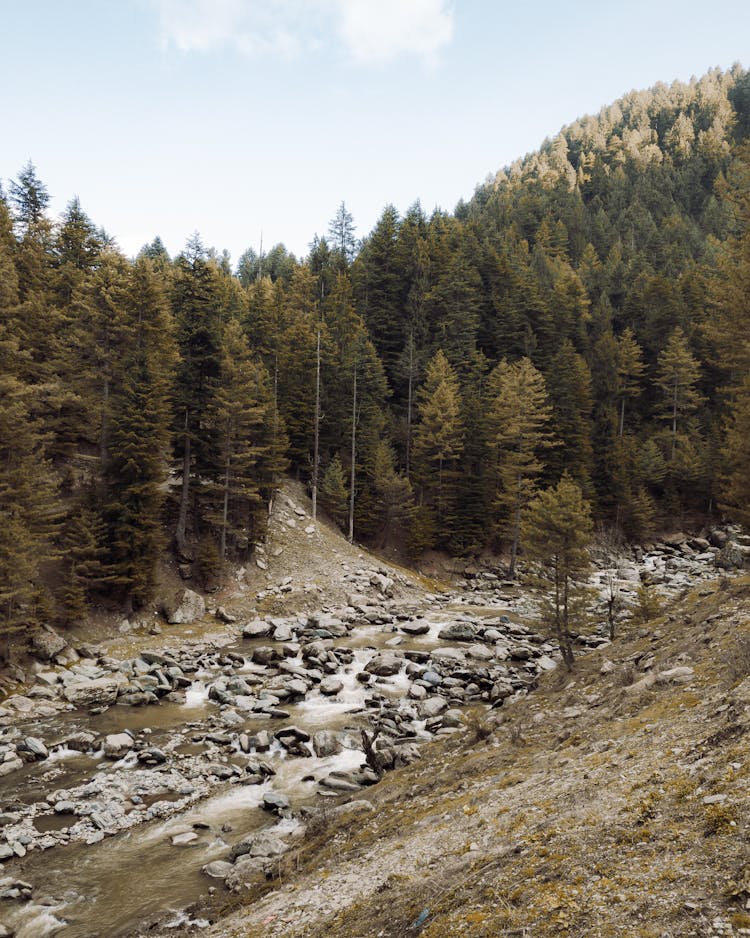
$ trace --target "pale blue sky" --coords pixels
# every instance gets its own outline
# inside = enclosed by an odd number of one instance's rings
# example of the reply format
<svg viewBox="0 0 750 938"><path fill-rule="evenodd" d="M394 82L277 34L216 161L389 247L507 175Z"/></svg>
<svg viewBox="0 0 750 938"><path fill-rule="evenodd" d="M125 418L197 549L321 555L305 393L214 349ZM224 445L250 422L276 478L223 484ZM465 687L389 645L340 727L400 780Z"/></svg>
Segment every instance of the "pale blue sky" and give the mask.
<svg viewBox="0 0 750 938"><path fill-rule="evenodd" d="M105 227L128 255L159 233L173 254L196 228L207 245L229 250L235 262L245 248L282 242L301 256L316 232L323 233L342 199L353 214L359 237L368 233L388 201L402 212L417 198L428 212L437 205L450 211L488 175L531 150L575 118L596 111L629 90L701 75L713 66L749 65L750 2L654 0L508 3L501 0L51 0L0 0L0 78L3 90L0 178L12 178L30 157L51 194L53 215L76 193L93 221Z"/></svg>

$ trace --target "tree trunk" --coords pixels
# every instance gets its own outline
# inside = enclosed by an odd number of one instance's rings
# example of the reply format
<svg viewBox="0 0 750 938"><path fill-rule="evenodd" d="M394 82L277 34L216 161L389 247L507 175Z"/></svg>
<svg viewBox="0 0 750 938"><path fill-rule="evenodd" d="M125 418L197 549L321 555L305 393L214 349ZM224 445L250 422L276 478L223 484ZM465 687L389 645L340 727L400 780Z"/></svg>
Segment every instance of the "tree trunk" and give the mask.
<svg viewBox="0 0 750 938"><path fill-rule="evenodd" d="M314 448L312 482L312 521L316 524L317 516L317 502L319 467L319 446L320 412L321 368L321 328L319 323L317 333L316 372L316 384L314 418Z"/></svg>
<svg viewBox="0 0 750 938"><path fill-rule="evenodd" d="M354 532L355 479L356 453L356 434L357 412L357 365L355 361L353 380L353 396L352 419L351 444L350 496L348 540L353 544Z"/></svg>
<svg viewBox="0 0 750 938"><path fill-rule="evenodd" d="M184 432L182 481L178 521L176 531L176 542L179 555L184 555L186 544L186 534L189 499L189 491L191 456L191 445L189 429L189 412L186 408L184 423Z"/></svg>

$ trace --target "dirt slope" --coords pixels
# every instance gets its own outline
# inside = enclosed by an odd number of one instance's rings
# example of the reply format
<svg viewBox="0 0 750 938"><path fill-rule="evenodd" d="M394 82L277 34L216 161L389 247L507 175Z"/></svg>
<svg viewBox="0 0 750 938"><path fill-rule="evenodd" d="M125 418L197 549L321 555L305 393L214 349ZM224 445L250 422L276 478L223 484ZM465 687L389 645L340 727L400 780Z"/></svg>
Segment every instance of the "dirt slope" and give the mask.
<svg viewBox="0 0 750 938"><path fill-rule="evenodd" d="M469 936L640 936L646 938L750 934L750 863L747 852L750 695L750 578L701 587L666 616L579 660L574 673L552 672L533 695L489 717L483 710L466 732L425 748L423 761L395 772L366 794L373 809L341 822L326 811L316 818L305 841L280 864L273 883L260 882L238 899L222 899L227 917L200 933L214 938L281 936L288 938L371 938Z"/></svg>

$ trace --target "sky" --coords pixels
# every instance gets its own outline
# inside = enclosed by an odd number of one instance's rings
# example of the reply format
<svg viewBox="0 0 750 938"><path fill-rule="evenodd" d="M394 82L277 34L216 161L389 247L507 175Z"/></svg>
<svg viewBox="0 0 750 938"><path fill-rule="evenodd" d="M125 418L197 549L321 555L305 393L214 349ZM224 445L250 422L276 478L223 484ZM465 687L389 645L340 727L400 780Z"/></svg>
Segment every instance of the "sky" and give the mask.
<svg viewBox="0 0 750 938"><path fill-rule="evenodd" d="M428 213L437 207L450 211L491 174L529 152L581 115L594 113L630 90L700 76L712 67L750 66L750 2L655 0L535 0L239 0L0 0L0 78L3 90L0 139L0 178L5 188L30 158L51 195L50 213L56 218L75 194L92 220L103 227L129 257L158 234L174 256L196 230L205 244L238 260L243 251L281 243L301 258L316 233L324 235L342 200L353 216L358 237L366 237L389 202L403 214L417 199Z"/></svg>

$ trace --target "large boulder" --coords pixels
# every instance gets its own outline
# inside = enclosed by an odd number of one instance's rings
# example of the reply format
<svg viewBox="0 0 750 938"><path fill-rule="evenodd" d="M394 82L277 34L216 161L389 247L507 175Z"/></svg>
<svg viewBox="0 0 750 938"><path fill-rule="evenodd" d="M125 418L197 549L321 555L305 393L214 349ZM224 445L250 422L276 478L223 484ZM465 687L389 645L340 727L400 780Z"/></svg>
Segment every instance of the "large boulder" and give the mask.
<svg viewBox="0 0 750 938"><path fill-rule="evenodd" d="M469 623L453 623L441 630L438 635L439 639L447 641L456 641L475 642L477 637L477 631L474 626Z"/></svg>
<svg viewBox="0 0 750 938"><path fill-rule="evenodd" d="M384 652L374 656L368 663L364 670L369 673L378 676L391 676L399 673L404 663L404 658L393 653Z"/></svg>
<svg viewBox="0 0 750 938"><path fill-rule="evenodd" d="M52 630L45 628L35 633L32 640L32 653L38 658L45 661L49 661L53 659L67 647L67 643L64 638Z"/></svg>
<svg viewBox="0 0 750 938"><path fill-rule="evenodd" d="M288 850L288 846L278 836L269 831L261 831L246 838L232 847L229 857L230 863L242 856L259 857L270 857L279 856Z"/></svg>
<svg viewBox="0 0 750 938"><path fill-rule="evenodd" d="M64 694L65 698L76 707L82 708L106 706L114 703L118 695L119 682L113 677L101 677L99 678L77 680L68 684L65 689Z"/></svg>
<svg viewBox="0 0 750 938"><path fill-rule="evenodd" d="M341 752L343 747L340 738L335 732L328 730L319 730L313 734L312 741L313 748L316 756L320 758L336 755Z"/></svg>
<svg viewBox="0 0 750 938"><path fill-rule="evenodd" d="M169 624L190 624L205 615L205 602L199 594L189 589L179 590L168 600L162 601L161 611Z"/></svg>

